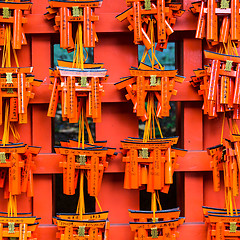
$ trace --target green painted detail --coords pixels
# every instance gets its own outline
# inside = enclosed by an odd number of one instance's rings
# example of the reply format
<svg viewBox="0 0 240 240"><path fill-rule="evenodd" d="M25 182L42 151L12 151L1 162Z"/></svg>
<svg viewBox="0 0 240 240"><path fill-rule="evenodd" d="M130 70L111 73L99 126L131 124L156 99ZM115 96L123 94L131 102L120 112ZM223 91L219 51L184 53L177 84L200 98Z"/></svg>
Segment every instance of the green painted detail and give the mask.
<svg viewBox="0 0 240 240"><path fill-rule="evenodd" d="M82 12L78 6L73 6L72 9L72 16L74 17L78 17L82 15L81 12L82 14Z"/></svg>
<svg viewBox="0 0 240 240"><path fill-rule="evenodd" d="M161 78L159 76L157 79L157 84L158 86L161 85Z"/></svg>
<svg viewBox="0 0 240 240"><path fill-rule="evenodd" d="M142 148L142 152L141 155L142 153L142 158L146 158L145 159L149 158L149 155L148 148Z"/></svg>
<svg viewBox="0 0 240 240"><path fill-rule="evenodd" d="M83 16L83 8L80 8L80 16Z"/></svg>
<svg viewBox="0 0 240 240"><path fill-rule="evenodd" d="M3 18L10 18L11 16L10 11L8 7L3 7Z"/></svg>
<svg viewBox="0 0 240 240"><path fill-rule="evenodd" d="M7 91L7 93L12 94L10 93L14 93L13 89L12 88L8 88Z"/></svg>
<svg viewBox="0 0 240 240"><path fill-rule="evenodd" d="M5 152L0 152L0 163L6 163L6 156Z"/></svg>
<svg viewBox="0 0 240 240"><path fill-rule="evenodd" d="M8 233L11 233L9 234L14 233L15 233L15 223L13 222L9 222L8 225Z"/></svg>
<svg viewBox="0 0 240 240"><path fill-rule="evenodd" d="M230 222L230 231L228 232L233 233L235 233L237 229L237 227L236 222Z"/></svg>
<svg viewBox="0 0 240 240"><path fill-rule="evenodd" d="M226 61L225 71L227 71L231 72L232 65L233 61L227 60Z"/></svg>
<svg viewBox="0 0 240 240"><path fill-rule="evenodd" d="M156 75L151 75L150 78L150 86L156 86L157 84L157 80Z"/></svg>
<svg viewBox="0 0 240 240"><path fill-rule="evenodd" d="M76 159L79 164L80 162L80 165L86 165L86 155L81 155L77 156L77 159Z"/></svg>
<svg viewBox="0 0 240 240"><path fill-rule="evenodd" d="M83 237L85 236L85 226L79 226L78 231L78 236Z"/></svg>
<svg viewBox="0 0 240 240"><path fill-rule="evenodd" d="M151 1L149 0L145 0L145 10L151 10Z"/></svg>
<svg viewBox="0 0 240 240"><path fill-rule="evenodd" d="M87 77L81 77L81 87L86 87L87 85Z"/></svg>
<svg viewBox="0 0 240 240"><path fill-rule="evenodd" d="M230 8L229 7L229 2L231 1L225 0L221 0L220 7L222 9Z"/></svg>
<svg viewBox="0 0 240 240"><path fill-rule="evenodd" d="M13 83L12 78L12 73L6 73L6 82L7 84L12 83Z"/></svg>
<svg viewBox="0 0 240 240"><path fill-rule="evenodd" d="M158 238L158 231L156 226L155 228L151 228L151 234L152 238L156 238L154 239Z"/></svg>

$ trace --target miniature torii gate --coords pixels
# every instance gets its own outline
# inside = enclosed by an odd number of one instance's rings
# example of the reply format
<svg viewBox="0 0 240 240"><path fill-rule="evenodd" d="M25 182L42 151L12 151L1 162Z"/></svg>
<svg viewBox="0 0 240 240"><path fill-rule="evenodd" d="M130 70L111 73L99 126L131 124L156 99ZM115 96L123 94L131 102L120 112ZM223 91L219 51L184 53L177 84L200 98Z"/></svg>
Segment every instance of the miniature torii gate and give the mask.
<svg viewBox="0 0 240 240"><path fill-rule="evenodd" d="M93 221L89 220L81 220L83 221L77 220L72 220L64 219L56 217L54 220L54 225L55 223L58 227L57 238L63 239L75 240L80 239L99 240L103 240L103 232L105 235L106 238L108 234L109 225L110 225L108 220L97 220Z"/></svg>
<svg viewBox="0 0 240 240"><path fill-rule="evenodd" d="M197 29L196 30L196 38L202 39L206 36L206 40L210 42L213 46L221 42L226 43L230 34L231 40L238 42L240 38L240 34L239 30L240 26L240 22L239 9L240 5L238 0L231 0L231 6L229 6L229 1L225 0L221 0L219 8L216 0L209 0L205 1L204 0L192 3L193 7L191 9L193 13L199 13ZM221 16L222 22L221 28L219 32L220 35L218 36L218 21Z"/></svg>
<svg viewBox="0 0 240 240"><path fill-rule="evenodd" d="M25 240L34 238L35 232L39 224L40 219L33 216L19 217L21 216L14 217L0 216L0 238L1 240L5 238L19 238L19 240Z"/></svg>
<svg viewBox="0 0 240 240"><path fill-rule="evenodd" d="M52 85L49 86L52 90L52 93L49 106L48 116L54 117L56 112L59 96L61 97L62 109L62 115L63 119L68 118L71 123L78 122L81 107L86 104L86 117L92 117L94 122L98 122L101 121L101 97L103 94L103 87L101 83L106 80L107 76L106 75L107 70L103 68L101 64L85 64L85 66L93 67L91 68L81 70L77 68L63 67L58 66L55 70L50 70L50 74L52 79ZM85 97L86 101L82 101Z"/></svg>
<svg viewBox="0 0 240 240"><path fill-rule="evenodd" d="M130 71L131 76L126 78L122 78L123 80L115 84L118 89L122 89L125 88L128 93L126 96L127 100L131 100L134 106L133 110L137 115L139 117L144 121L148 118L147 117L145 106L145 100L148 92L153 92L158 102L157 110L156 114L158 118L169 116L170 104L171 95L176 95L178 91L174 90L175 82L183 83L184 77L177 75L177 70L160 70L156 68L152 70L148 69L144 70L145 69L139 69L132 67Z"/></svg>
<svg viewBox="0 0 240 240"><path fill-rule="evenodd" d="M0 9L2 9L2 13L0 16L0 26L1 24L0 31L0 45L3 46L4 44L6 26L4 25L7 23L12 24L12 28L13 36L12 45L13 49L21 49L21 46L27 44L26 38L24 33L22 25L27 22L27 17L26 19L23 15L23 10L30 11L32 4L30 1L21 2L21 1L14 0L10 2L5 2L1 1L0 4Z"/></svg>
<svg viewBox="0 0 240 240"><path fill-rule="evenodd" d="M66 147L60 146L62 147L55 147L56 152L65 156L65 161L59 163L60 167L63 167L63 192L68 195L73 195L75 192L76 185L78 177L78 174L76 175L77 170L85 170L87 175L88 185L88 192L90 196L97 196L100 190L104 169L108 168L107 155L110 156L114 154L115 149L108 148L104 147L94 146L83 148L85 149L74 147Z"/></svg>
<svg viewBox="0 0 240 240"><path fill-rule="evenodd" d="M209 236L209 239L217 239L215 240L222 239L239 239L240 237L240 232L238 229L240 225L240 221L239 210L236 214L232 215L228 215L226 209L221 209L207 208L209 209L204 209L205 221L206 222L208 227L208 231L207 235Z"/></svg>
<svg viewBox="0 0 240 240"><path fill-rule="evenodd" d="M169 35L173 33L173 29L172 29L175 24L176 20L175 16L181 16L184 11L180 9L182 4L178 3L167 2L164 0L147 1L143 0L126 0L127 5L131 7L116 17L119 21L128 20L130 24L129 29L134 31L134 44L140 44L143 42L147 49L150 49L154 43L150 39L146 31L146 26L143 25L148 24L151 15L154 17L157 23L157 48L159 49L166 48L168 40Z"/></svg>
<svg viewBox="0 0 240 240"><path fill-rule="evenodd" d="M131 228L131 230L135 232L135 239L142 240L160 239L158 240L166 239L172 239L172 236L178 237L178 234L177 227L184 222L185 218L179 218L175 219L166 221L146 222L131 222L129 223Z"/></svg>
<svg viewBox="0 0 240 240"><path fill-rule="evenodd" d="M33 170L35 166L32 157L38 154L41 148L34 146L29 146L26 144L20 143L18 144L8 144L4 146L0 144L0 188L5 187L5 197L8 198L9 192L13 195L21 194L21 192L27 192L28 197L33 197ZM7 173L9 174L8 179L8 184L6 184Z"/></svg>
<svg viewBox="0 0 240 240"><path fill-rule="evenodd" d="M55 24L54 28L60 32L60 47L62 48L71 50L74 49L74 43L72 35L72 25L74 22L83 24L83 31L84 47L95 47L95 41L97 41L97 37L95 29L95 25L94 22L99 20L99 17L94 14L94 9L102 6L102 0L93 0L71 1L67 1L49 1L50 6L46 15L47 19L51 19L55 18Z"/></svg>
<svg viewBox="0 0 240 240"><path fill-rule="evenodd" d="M154 192L155 190L159 190L167 193L169 189L170 184L174 183L172 178L174 170L177 166L176 159L178 155L183 156L185 155L186 151L178 149L171 148L172 145L177 143L178 137L173 138L168 138L154 139L144 143L141 139L134 139L130 138L120 142L122 143L123 160L126 164L125 171L124 188L129 189L137 189L141 186L147 184L147 192Z"/></svg>
<svg viewBox="0 0 240 240"><path fill-rule="evenodd" d="M34 93L32 93L32 86L38 86L43 82L40 80L36 80L32 74L31 76L32 70L33 72L33 67L25 67L21 68L15 67L6 68L0 68L0 124L2 124L3 118L2 120L3 99L10 99L10 121L14 122L19 121L19 123L27 123L27 108L30 98L34 98Z"/></svg>
<svg viewBox="0 0 240 240"><path fill-rule="evenodd" d="M200 85L199 95L203 95L204 103L203 109L205 114L207 114L211 117L216 117L218 112L233 111L233 119L240 119L240 57L231 55L221 54L209 51L204 51L205 58L212 60L211 66L205 66L205 69L199 69L194 71L196 75L192 77L192 84L196 86Z"/></svg>
<svg viewBox="0 0 240 240"><path fill-rule="evenodd" d="M237 196L239 193L238 179L239 175L240 159L240 135L234 134L232 134L230 140L224 139L223 144L218 145L207 149L209 155L211 155L213 160L212 159L211 165L213 169L213 176L214 190L219 192L220 188L220 177L219 170L225 169L227 172L225 179L227 186L224 187L228 187L232 188L233 193L232 191L233 196ZM224 167L222 166L225 161L226 166Z"/></svg>

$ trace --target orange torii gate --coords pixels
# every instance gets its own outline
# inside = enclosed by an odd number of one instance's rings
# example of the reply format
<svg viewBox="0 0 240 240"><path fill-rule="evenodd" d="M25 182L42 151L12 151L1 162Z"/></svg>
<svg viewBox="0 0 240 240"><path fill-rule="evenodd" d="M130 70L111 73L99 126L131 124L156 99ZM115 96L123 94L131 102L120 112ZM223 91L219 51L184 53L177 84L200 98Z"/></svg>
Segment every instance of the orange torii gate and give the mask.
<svg viewBox="0 0 240 240"><path fill-rule="evenodd" d="M27 44L26 38L23 29L22 24L27 23L27 19L23 14L24 11L30 11L32 6L32 4L30 1L26 1L22 2L19 0L14 0L10 2L6 2L2 1L0 3L0 9L2 10L0 16L0 46L4 46L5 37L6 25L7 24L11 24L12 26L12 36L13 34L12 45L13 49L21 49L21 46Z"/></svg>
<svg viewBox="0 0 240 240"><path fill-rule="evenodd" d="M40 218L36 218L35 216L20 216L14 217L4 216L0 216L0 238L1 240L7 238L19 238L19 240L28 240L36 238L36 233L35 233L39 224L39 222Z"/></svg>
<svg viewBox="0 0 240 240"><path fill-rule="evenodd" d="M85 149L77 147L77 142L72 141L70 144L64 144L63 142L61 147L55 147L56 152L65 156L65 161L59 164L63 169L63 192L68 195L73 195L77 186L77 182L78 178L79 170L83 170L87 173L88 187L88 192L90 196L97 196L100 190L103 174L104 170L108 167L107 157L108 158L114 154L115 150L114 148L108 148L95 145L85 144Z"/></svg>
<svg viewBox="0 0 240 240"><path fill-rule="evenodd" d="M240 135L234 134L232 134L230 140L224 139L223 144L218 145L207 149L208 153L212 158L211 166L213 170L213 181L214 191L219 191L220 189L220 170L224 169L225 173L224 179L225 183L225 187L230 188L232 191L232 195L234 196L238 196L239 194L239 184L238 184L240 161ZM225 166L222 165L225 164Z"/></svg>
<svg viewBox="0 0 240 240"><path fill-rule="evenodd" d="M74 240L83 239L96 240L100 240L107 239L109 226L110 225L108 220L94 220L96 221L88 220L74 220L64 219L58 217L54 218L53 217L54 224L58 226L57 238L64 239Z"/></svg>
<svg viewBox="0 0 240 240"><path fill-rule="evenodd" d="M102 82L106 81L107 77L107 70L103 68L103 64L84 64L85 69L73 68L70 67L70 63L59 61L60 66L57 66L55 70L50 69L51 80L52 84L49 86L52 90L48 113L48 116L55 117L58 102L60 96L62 108L62 116L64 120L69 119L69 122L73 123L78 122L80 113L83 106L86 110L86 117L91 117L95 123L101 121L101 98L103 94L103 89Z"/></svg>
<svg viewBox="0 0 240 240"><path fill-rule="evenodd" d="M206 224L207 222L208 229L207 236L208 234L208 239L239 239L240 237L240 232L238 229L240 225L240 221L239 210L236 214L232 215L228 215L226 211L226 209L213 209L209 208L204 210L205 214L204 213L205 219Z"/></svg>
<svg viewBox="0 0 240 240"><path fill-rule="evenodd" d="M176 161L178 156L184 156L186 152L185 150L177 149L171 147L172 145L177 143L178 137L174 137L172 138L166 138L154 139L144 143L142 139L129 138L123 141L121 141L122 145L123 160L126 164L125 169L124 188L129 189L137 189L141 186L147 184L147 192L153 192L157 190L167 193L171 184L173 183L173 178L174 169L178 167Z"/></svg>
<svg viewBox="0 0 240 240"><path fill-rule="evenodd" d="M236 56L217 53L209 51L204 51L205 58L212 60L211 66L205 66L205 69L199 69L194 71L196 76L191 77L193 86L200 86L199 95L203 95L204 103L203 107L204 113L209 115L209 117L217 117L217 113L226 111L233 112L233 119L240 119L240 57Z"/></svg>
<svg viewBox="0 0 240 240"><path fill-rule="evenodd" d="M36 80L32 74L31 76L32 70L33 72L33 67L25 67L21 68L15 67L7 67L5 68L0 68L0 124L2 124L3 118L3 114L2 112L4 99L9 99L10 103L10 121L15 122L23 123L27 123L27 107L30 99L34 97L34 93L32 93L32 86L38 86L43 82L40 80Z"/></svg>
<svg viewBox="0 0 240 240"><path fill-rule="evenodd" d="M13 195L18 195L22 192L27 192L28 197L33 197L33 172L35 165L33 159L33 155L37 155L41 148L34 146L29 146L26 144L20 143L15 144L6 144L4 147L1 143L0 148L0 188L4 188L4 194L5 198L8 198L10 193ZM8 178L7 176L8 173Z"/></svg>
<svg viewBox="0 0 240 240"><path fill-rule="evenodd" d="M83 36L84 42L83 40L84 47L95 47L95 41L97 41L97 37L95 29L95 21L99 21L99 17L94 14L94 8L99 8L102 4L102 0L87 0L77 1L69 0L67 1L49 1L49 5L51 5L47 8L48 12L44 15L49 19L54 19L56 24L54 27L55 30L60 32L60 47L65 49L72 50L74 49L74 42L72 34L73 23L81 23L83 26Z"/></svg>
<svg viewBox="0 0 240 240"><path fill-rule="evenodd" d="M170 239L174 238L175 239L178 237L179 233L176 228L183 223L185 219L186 218L179 218L175 219L166 221L146 222L130 222L130 224L131 230L135 232L135 239L139 240L143 240L160 239L158 240L166 239Z"/></svg>
<svg viewBox="0 0 240 240"><path fill-rule="evenodd" d="M169 103L172 95L176 95L178 91L174 89L175 83L176 82L182 83L184 81L184 77L177 75L177 70L161 70L156 68L152 70L148 68L149 69L140 69L132 67L131 66L130 71L131 76L129 77L122 78L122 81L115 84L119 90L125 88L128 93L125 97L127 100L131 100L134 106L133 110L137 115L143 121L147 120L147 116L145 106L145 104L147 93L153 92L158 102L156 114L158 118L169 116L170 105ZM144 66L145 68L148 66Z"/></svg>
<svg viewBox="0 0 240 240"><path fill-rule="evenodd" d="M156 21L157 29L156 39L157 45L157 49L159 50L167 47L167 43L168 41L169 35L173 33L173 28L175 24L176 20L176 16L181 16L184 12L184 10L181 10L181 3L174 3L170 1L160 0L153 0L149 1L141 0L126 0L127 6L131 7L125 11L117 16L116 18L120 21L127 19L130 24L129 29L134 31L134 43L139 44L143 43L147 49L150 49L154 43L151 40L147 31L147 27L152 15Z"/></svg>
<svg viewBox="0 0 240 240"><path fill-rule="evenodd" d="M206 39L210 44L215 45L221 42L226 43L229 37L234 41L239 42L240 36L239 27L240 29L240 22L239 9L240 5L238 0L231 0L231 7L228 0L221 0L218 7L218 1L214 0L209 0L205 1L203 0L192 3L193 7L191 9L193 13L199 13L197 26L196 33L196 38L202 39L206 36ZM218 25L221 18L222 24L219 32L218 30Z"/></svg>

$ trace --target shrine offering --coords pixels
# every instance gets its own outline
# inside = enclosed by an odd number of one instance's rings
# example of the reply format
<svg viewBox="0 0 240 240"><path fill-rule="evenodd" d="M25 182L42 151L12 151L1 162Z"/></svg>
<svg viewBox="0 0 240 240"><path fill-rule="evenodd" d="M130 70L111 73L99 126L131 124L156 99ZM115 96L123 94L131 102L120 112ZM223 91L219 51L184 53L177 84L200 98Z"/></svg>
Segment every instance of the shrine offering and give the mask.
<svg viewBox="0 0 240 240"><path fill-rule="evenodd" d="M124 188L129 189L137 189L142 186L147 185L147 192L153 192L157 190L167 193L171 184L173 183L173 176L174 170L178 167L177 160L177 156L185 156L186 151L172 147L172 145L177 143L179 137L174 137L172 138L155 138L145 142L141 139L136 139L130 138L123 141L122 142L123 162L126 163L125 167L125 171Z"/></svg>
<svg viewBox="0 0 240 240"><path fill-rule="evenodd" d="M77 123L82 109L83 108L86 113L86 117L91 117L94 122L101 122L101 98L104 93L102 82L106 81L107 77L106 72L108 71L104 69L102 64L84 64L84 69L75 68L67 67L66 62L59 61L59 65L54 70L50 69L51 83L50 87L52 91L49 107L48 114L49 117L55 117L58 102L61 102L62 110L62 120L67 120L68 119L70 123Z"/></svg>
<svg viewBox="0 0 240 240"><path fill-rule="evenodd" d="M64 162L60 162L60 165L63 169L63 192L68 195L72 195L75 193L75 189L77 185L77 180L79 175L79 171L84 172L87 177L88 187L88 192L90 196L97 197L100 190L101 183L103 175L104 170L108 167L108 160L114 155L115 149L113 148L109 148L101 146L89 144L85 144L84 148L78 148L78 142L72 141L67 143L62 142L62 146L58 147L55 147L56 153L61 154L67 157Z"/></svg>
<svg viewBox="0 0 240 240"><path fill-rule="evenodd" d="M211 239L215 239L220 237L223 238L234 239L239 238L240 234L238 229L239 225L239 210L230 215L229 214L227 209L211 208L207 207L203 207L203 212L205 217L205 221L207 225L207 236Z"/></svg>
<svg viewBox="0 0 240 240"><path fill-rule="evenodd" d="M115 84L119 90L125 88L127 92L125 96L127 100L131 100L134 106L133 110L136 114L142 121L146 121L148 119L145 104L149 98L153 98L157 100L156 118L169 117L170 103L171 96L177 94L177 90L174 89L175 83L176 82L182 83L184 81L184 77L177 75L177 70L165 70L157 68L155 65L153 70L151 67L143 65L141 68L136 68L132 67L130 70L131 77L122 78L121 82Z"/></svg>
<svg viewBox="0 0 240 240"><path fill-rule="evenodd" d="M177 75L177 70L167 70L162 66L157 57L156 50L162 50L167 47L168 39L169 35L173 32L172 28L176 20L175 16L181 16L183 12L181 9L181 4L156 0L158 1L135 1L127 0L126 3L130 8L116 17L121 21L127 19L130 24L129 29L134 31L134 44L143 44L145 48L143 55L138 67L130 67L130 76L122 78L121 81L115 84L118 89L125 89L127 93L125 96L127 100L131 100L133 104L133 111L145 124L145 126L143 138L130 138L121 141L122 147L123 162L125 162L125 169L124 188L129 189L145 189L152 194L151 207L152 211L134 211L130 210L130 216L135 221L130 223L131 230L135 233L135 239L141 239L154 238L159 239L167 237L177 236L177 226L184 222L184 218L179 218L180 211L163 210L162 209L159 196L159 191L168 193L170 186L173 182L173 174L178 165L177 162L177 156L184 156L186 152L180 149L175 149L172 145L177 144L178 137L163 137L159 121L159 118L169 117L170 104L171 96L178 94L174 88L176 82L183 83L184 77ZM160 134L160 138L156 138L156 129ZM148 57L150 64L147 64L147 57Z"/></svg>
<svg viewBox="0 0 240 240"><path fill-rule="evenodd" d="M209 51L204 51L205 58L213 60L210 66L205 66L205 68L196 70L194 72L197 76L193 76L191 81L192 85L196 87L200 86L200 90L198 91L199 95L202 95L204 100L203 107L204 114L207 114L210 118L214 118L218 116L218 113L228 112L228 113L232 112L233 119L240 119L239 113L240 109L239 81L240 65L240 57L238 56L217 53Z"/></svg>
<svg viewBox="0 0 240 240"><path fill-rule="evenodd" d="M12 38L12 48L15 49L21 49L21 45L26 45L27 43L24 31L23 30L23 24L27 23L27 18L24 14L25 11L30 11L33 4L29 1L14 0L12 1L1 1L0 4L0 9L2 10L0 16L0 46L2 46L6 47L7 45L7 38Z"/></svg>
<svg viewBox="0 0 240 240"><path fill-rule="evenodd" d="M201 69L195 70L191 82L194 87L199 87L198 93L203 96L203 110L210 118L218 118L222 112L223 119L220 144L207 149L209 155L212 157L211 166L213 173L213 185L214 191L220 191L220 171L223 171L224 178L225 206L226 209L215 210L214 208L209 210L204 209L205 220L208 224L208 233L209 239L238 237L237 229L237 211L235 199L239 194L239 130L236 120L240 119L239 114L240 107L239 83L240 59L238 55L237 46L239 42L239 1L228 1L222 0L219 2L214 0L200 1L192 3L193 7L191 9L193 13L199 13L195 38L203 39L205 36L208 45L213 51L205 50L204 54L205 59L210 60L210 64ZM224 132L225 120L228 124L228 132Z"/></svg>
<svg viewBox="0 0 240 240"><path fill-rule="evenodd" d="M54 29L60 33L60 47L66 49L71 50L75 50L75 44L73 38L73 27L74 23L77 23L79 27L83 30L83 39L82 41L83 47L95 47L95 41L98 40L95 29L95 21L99 21L99 16L96 16L93 9L101 7L102 3L102 0L75 1L71 0L63 1L55 1L50 0L49 3L48 11L45 15L48 20L53 19L55 22Z"/></svg>
<svg viewBox="0 0 240 240"><path fill-rule="evenodd" d="M161 239L170 236L178 237L179 233L177 230L177 227L184 222L184 218L180 217L179 218L180 212L181 211L177 208L173 209L158 211L155 212L155 216L156 222L153 221L153 216L151 211L135 211L129 210L129 216L134 219L134 222L130 222L130 224L131 230L135 232L135 239L148 239L146 238Z"/></svg>
<svg viewBox="0 0 240 240"><path fill-rule="evenodd" d="M28 1L0 1L0 7L2 10L0 16L0 46L2 46L2 64L0 69L1 79L1 85L0 89L1 93L0 100L0 124L3 124L3 114L2 110L9 111L10 115L9 120L11 122L27 123L27 108L30 99L34 97L34 93L32 93L32 86L39 86L42 81L34 79L33 72L33 67L20 67L17 56L17 50L21 48L22 45L26 45L27 43L25 35L23 31L23 24L27 22L27 18L24 13L31 10L32 3ZM15 62L15 66L13 66L12 55Z"/></svg>
<svg viewBox="0 0 240 240"><path fill-rule="evenodd" d="M200 87L199 94L203 96L204 102L203 109L205 114L207 114L210 118L214 118L218 116L218 113L225 112L233 112L233 119L239 119L239 69L239 59L237 48L239 37L238 38L239 30L239 1L231 1L221 0L218 4L216 0L210 1L200 1L192 3L193 7L191 9L193 13L199 13L198 23L195 37L202 39L205 37L210 48L214 47L213 51L204 50L204 58L210 60L210 64L206 66L202 69L198 69L193 72L197 75L192 77L192 85L196 87Z"/></svg>
<svg viewBox="0 0 240 240"><path fill-rule="evenodd" d="M176 17L180 17L184 12L181 8L181 3L174 2L170 1L160 0L126 0L127 6L131 7L116 17L120 22L126 19L129 23L129 30L134 32L134 44L143 44L147 49L151 49L152 45L157 41L157 45L156 49L159 50L165 49L167 46L169 36L174 32L173 28L176 22ZM154 32L154 40L149 37L149 30L152 23L156 31L156 35Z"/></svg>
<svg viewBox="0 0 240 240"><path fill-rule="evenodd" d="M0 42L2 58L0 72L1 77L0 98L0 125L3 125L3 134L0 146L0 188L4 188L4 198L8 199L8 207L7 212L2 212L0 218L0 239L11 238L18 238L24 240L37 238L36 231L40 219L30 214L18 213L17 208L17 196L26 191L28 197L33 197L34 192L33 183L34 157L40 152L40 147L32 146L20 142L20 136L17 129L17 123L27 123L28 115L28 106L30 99L34 98L33 86L39 86L42 81L34 79L33 72L33 67L20 67L20 63L18 62L17 51L21 50L22 46L27 44L26 38L23 30L23 26L27 21L26 13L31 10L32 3L29 1L1 1L0 4L1 11L0 16ZM13 142L10 142L10 133L13 133Z"/></svg>
<svg viewBox="0 0 240 240"><path fill-rule="evenodd" d="M211 166L213 170L213 183L214 191L220 191L220 171L223 171L224 179L225 196L225 200L226 214L232 216L236 210L236 204L235 199L239 194L239 186L238 181L239 177L240 151L239 153L240 141L240 133L236 121L231 119L231 116L226 118L229 125L229 129L231 133L230 139L221 139L221 144L213 147L208 148L208 154L212 157Z"/></svg>
<svg viewBox="0 0 240 240"><path fill-rule="evenodd" d="M114 154L115 149L106 147L106 142L100 142L94 141L88 122L88 118L92 118L93 122L101 122L101 98L104 92L102 83L107 80L107 71L102 64L92 63L86 63L88 56L88 52L86 48L95 47L95 41L97 41L97 37L95 29L95 22L99 17L95 15L94 10L97 7L101 7L102 1L49 1L48 13L45 15L47 19L55 19L55 24L54 29L60 32L60 47L74 52L74 56L72 62L62 61L58 61L58 65L54 69L50 69L51 82L50 87L52 91L48 112L48 116L55 117L58 102L61 102L62 115L62 119L71 123L79 123L78 141L61 142L61 147L55 146L55 152L64 156L64 161L59 163L63 170L63 192L67 195L74 195L78 182L80 182L79 199L76 211L76 214L71 214L67 216L63 214L59 214L54 218L54 222L58 227L57 237L61 239L73 239L76 237L94 239L108 239L108 228L109 230L108 214L103 212L97 197L99 193L104 172L108 165L108 161ZM91 213L85 213L84 188L84 179L85 175L87 182L87 191L89 195L94 197L98 205L101 212ZM84 131L86 128L88 141L86 142Z"/></svg>
<svg viewBox="0 0 240 240"><path fill-rule="evenodd" d="M206 1L201 1L193 2L192 5L191 10L194 14L198 14L198 21L197 26L196 33L195 37L199 39L206 38L207 42L212 46L218 45L220 43L227 43L228 39L238 44L239 40L239 23L240 25L239 18L239 6L240 8L239 1L232 0L230 4L230 1L226 0L217 1L213 0L208 0Z"/></svg>

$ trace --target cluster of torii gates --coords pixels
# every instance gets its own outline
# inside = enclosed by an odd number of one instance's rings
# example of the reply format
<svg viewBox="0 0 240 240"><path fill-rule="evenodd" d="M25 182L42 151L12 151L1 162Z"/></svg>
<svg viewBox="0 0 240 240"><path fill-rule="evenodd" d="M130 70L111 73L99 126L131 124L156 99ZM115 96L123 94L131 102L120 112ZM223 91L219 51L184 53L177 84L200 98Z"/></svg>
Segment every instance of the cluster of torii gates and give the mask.
<svg viewBox="0 0 240 240"><path fill-rule="evenodd" d="M48 116L54 118L59 98L61 99L63 119L73 123L78 122L83 106L86 110L86 117L92 117L95 123L101 121L101 97L104 93L102 83L107 80L107 71L102 64L84 64L84 69L74 68L71 62L59 61L56 69L50 69L51 87L52 93L48 112ZM157 190L168 192L174 170L177 166L177 156L185 155L185 151L173 148L172 145L177 143L177 138L162 138L144 143L139 139L130 138L122 141L122 148L123 160L126 164L124 187L130 189L137 189L144 184L149 192ZM205 57L212 60L212 65L195 71L196 76L192 77L192 82L194 86L200 85L199 94L203 95L204 103L204 113L216 118L217 112L232 111L234 119L240 119L240 57L205 51ZM181 82L185 79L177 74L177 70L164 70L142 65L142 69L130 68L130 77L123 78L116 85L118 89L126 89L127 93L126 97L134 104L133 110L142 120L146 120L148 116L145 108L145 100L148 93L153 92L158 102L157 117L161 118L169 115L171 95L176 95L175 82ZM108 165L108 160L113 157L115 149L108 148L102 144L85 144L85 148L79 148L77 142L71 141L56 148L56 152L65 156L64 161L58 164L63 168L64 193L68 195L74 194L80 169L86 171L88 182L88 193L92 196L98 196L104 171ZM121 21L128 20L130 25L129 29L134 31L134 44L142 43L150 50L153 44L147 33L147 25L153 17L157 28L157 50L166 48L169 36L172 32L177 16L182 16L181 4L160 0L153 1L141 0L126 0L130 8L116 18ZM101 6L102 0L89 1L50 1L46 17L55 21L54 29L60 32L60 47L70 50L75 48L73 29L73 23L83 23L83 47L94 47L97 37L94 23L99 19L94 13L94 8ZM32 181L32 173L34 165L33 156L39 153L39 148L20 143L16 144L0 145L0 187L5 189L6 198L9 192L14 195L27 191L29 196L33 196ZM227 42L229 29L231 29L231 39L237 42L240 38L239 26L240 22L239 11L239 1L231 0L231 7L218 8L214 0L197 2L193 4L193 12L199 12L199 17L196 38L206 37L210 45L215 45L219 42ZM1 76L0 95L0 124L3 124L3 111L6 99L10 101L10 122L27 123L27 108L29 101L33 97L32 86L39 86L42 81L34 79L32 67L25 68L17 67L1 67L0 72ZM130 223L130 227L135 233L135 239L174 239L178 236L177 227L184 222L179 209L171 209L159 211L129 211L129 215L134 221ZM107 239L109 227L108 212L85 213L81 217L77 214L59 214L54 218L54 222L58 227L57 237L61 239L85 239L96 240ZM17 1L11 2L0 2L0 7L2 11L0 15L0 45L5 47L5 24L12 24L12 49L21 49L22 45L27 44L22 25L28 22L23 11L30 11L32 3L25 1ZM224 238L233 239L239 238L240 234L238 230L240 220L237 212L231 218L226 210L204 208L204 212L208 226L208 235L213 239L219 240ZM35 231L39 223L38 218L21 214L13 217L1 212L0 221L0 240L10 237L14 237L24 240L36 238ZM219 38L217 28L217 17L223 18Z"/></svg>

